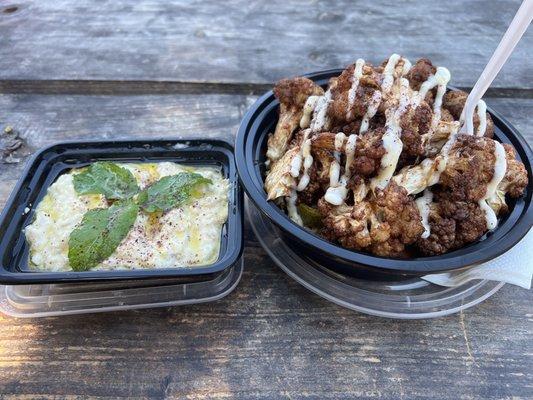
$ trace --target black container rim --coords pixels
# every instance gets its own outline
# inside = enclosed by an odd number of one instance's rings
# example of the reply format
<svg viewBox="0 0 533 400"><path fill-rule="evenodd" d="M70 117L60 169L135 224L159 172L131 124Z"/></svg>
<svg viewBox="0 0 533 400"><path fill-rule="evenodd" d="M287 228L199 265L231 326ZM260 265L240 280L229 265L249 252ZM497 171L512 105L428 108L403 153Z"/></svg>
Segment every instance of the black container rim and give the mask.
<svg viewBox="0 0 533 400"><path fill-rule="evenodd" d="M119 146L133 145L141 147L148 145L166 145L177 152L189 150L195 147L210 146L207 150L223 152L227 157L229 169L227 178L230 182L230 190L235 190L234 211L228 209L228 219L233 218L235 222L231 224L231 245L225 253L221 253L215 262L204 266L144 269L110 270L104 270L77 272L73 271L61 271L47 272L43 271L27 272L13 272L0 265L0 283L6 285L23 284L66 283L80 283L102 281L133 280L144 279L185 277L189 279L196 277L202 280L208 279L232 266L241 258L243 250L243 229L244 207L243 195L239 182L235 161L233 144L229 141L222 139L174 139L162 137L155 137L148 139L70 140L56 142L41 148L29 157L21 174L10 194L0 215L0 225L7 219L8 208L16 199L24 183L24 178L31 172L34 165L37 160L55 147L77 145L81 146L102 145L115 145ZM182 145L186 147L173 147Z"/></svg>
<svg viewBox="0 0 533 400"><path fill-rule="evenodd" d="M529 184L525 207L512 229L494 244L490 245L485 239L460 249L439 256L419 257L408 259L394 259L370 255L341 247L296 224L276 205L266 200L266 194L263 188L263 178L255 172L254 145L253 139L257 132L258 121L273 109L278 109L279 103L271 90L259 98L245 114L238 131L235 144L235 156L240 180L246 193L256 206L272 221L285 232L287 232L305 245L315 249L334 259L339 259L347 263L361 264L382 271L410 274L419 274L449 271L483 263L502 255L521 240L530 229L533 223L533 213L531 209L531 189ZM513 126L497 112L488 107L487 111L491 114L496 125L504 132L505 138L509 140L520 154L528 173L529 182L533 181L532 175L533 153L527 142ZM340 74L343 69L331 69L302 75L324 86L329 79ZM500 140L500 136L494 135Z"/></svg>

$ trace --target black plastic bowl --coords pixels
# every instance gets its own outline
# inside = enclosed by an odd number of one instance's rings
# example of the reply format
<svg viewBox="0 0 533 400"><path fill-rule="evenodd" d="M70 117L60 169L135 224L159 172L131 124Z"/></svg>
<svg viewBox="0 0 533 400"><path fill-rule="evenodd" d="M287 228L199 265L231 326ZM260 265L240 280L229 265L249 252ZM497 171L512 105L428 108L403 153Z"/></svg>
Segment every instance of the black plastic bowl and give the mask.
<svg viewBox="0 0 533 400"><path fill-rule="evenodd" d="M105 281L149 279L169 279L173 282L197 282L212 279L236 263L242 254L243 244L243 198L234 161L232 144L217 140L113 140L107 141L66 142L56 144L37 152L27 164L26 168L8 200L0 217L0 283L9 284L63 283L67 282L84 283L92 281ZM212 264L204 266L182 267L154 269L132 269L124 270L73 272L38 272L28 269L28 257L29 247L25 239L24 229L33 219L34 207L44 196L49 186L56 180L58 176L72 168L81 167L100 160L123 162L155 162L170 161L199 166L219 166L223 175L230 183L228 219L222 230L219 258Z"/></svg>
<svg viewBox="0 0 533 400"><path fill-rule="evenodd" d="M256 101L245 115L238 132L235 148L237 167L242 184L246 192L256 206L272 221L280 228L288 243L295 245L308 256L324 263L330 268L342 273L367 272L382 274L423 275L429 273L441 272L463 268L488 261L504 253L522 239L532 226L533 216L531 209L532 185L528 185L524 196L515 200L507 200L511 211L500 219L497 229L486 235L478 241L462 248L439 256L423 257L408 259L396 259L380 257L343 248L292 222L284 211L268 200L263 186L265 173L265 156L268 133L273 132L278 119L279 102L275 98L271 90ZM525 164L530 182L533 182L532 169L532 152L527 143L514 127L497 113L489 108L495 127L495 138L504 143L511 143L516 149L518 158ZM342 70L336 69L305 75L325 88L330 77L338 76Z"/></svg>

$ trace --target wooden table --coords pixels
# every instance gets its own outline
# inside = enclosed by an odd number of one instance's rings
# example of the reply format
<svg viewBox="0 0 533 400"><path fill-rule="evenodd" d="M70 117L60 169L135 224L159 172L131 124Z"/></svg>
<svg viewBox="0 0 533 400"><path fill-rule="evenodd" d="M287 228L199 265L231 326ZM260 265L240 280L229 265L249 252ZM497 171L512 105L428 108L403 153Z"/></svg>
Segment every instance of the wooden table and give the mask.
<svg viewBox="0 0 533 400"><path fill-rule="evenodd" d="M0 128L10 125L27 140L27 154L53 142L68 139L144 137L233 137L245 109L278 78L321 69L344 66L360 56L377 63L396 50L414 60L422 55L451 68L454 86L471 87L519 5L519 1L390 2L310 1L136 1L7 1L0 3ZM0 316L0 397L49 398L74 397L277 398L492 399L533 397L532 325L532 292L507 285L487 302L457 315L425 321L396 321L362 315L331 304L299 286L272 264L247 227L244 276L237 290L220 302L193 306L33 320L22 320ZM491 89L486 100L532 141L533 87L533 30L529 30ZM0 207L4 203L24 164L0 164Z"/></svg>

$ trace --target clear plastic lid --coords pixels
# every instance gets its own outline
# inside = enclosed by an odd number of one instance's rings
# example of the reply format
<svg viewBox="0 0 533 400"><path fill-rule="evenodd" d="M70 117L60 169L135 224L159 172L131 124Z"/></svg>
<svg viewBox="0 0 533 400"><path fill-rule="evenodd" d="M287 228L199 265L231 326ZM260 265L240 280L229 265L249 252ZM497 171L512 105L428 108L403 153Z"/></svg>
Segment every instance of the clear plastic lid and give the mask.
<svg viewBox="0 0 533 400"><path fill-rule="evenodd" d="M76 284L54 284L32 285L0 286L0 311L8 315L16 317L41 317L135 309L158 307L165 307L206 302L218 300L233 291L239 282L243 271L243 262L241 258L236 264L220 273L215 278L205 281L184 283L166 279L159 279Z"/></svg>
<svg viewBox="0 0 533 400"><path fill-rule="evenodd" d="M403 319L415 319L439 317L455 313L473 306L488 298L500 289L505 283L484 280L471 281L460 286L452 288L435 285L420 278L400 278L396 281L376 281L345 276L334 272L302 254L296 252L284 242L276 226L254 207L251 202L247 201L247 215L258 240L275 263L291 277L308 289L324 298L344 307L364 313L383 317Z"/></svg>

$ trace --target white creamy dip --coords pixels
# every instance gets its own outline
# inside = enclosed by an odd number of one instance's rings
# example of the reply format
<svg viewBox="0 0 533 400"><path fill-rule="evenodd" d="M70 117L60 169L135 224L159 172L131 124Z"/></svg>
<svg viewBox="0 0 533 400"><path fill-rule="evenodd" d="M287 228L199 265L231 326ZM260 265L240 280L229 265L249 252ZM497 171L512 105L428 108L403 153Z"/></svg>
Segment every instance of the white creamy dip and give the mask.
<svg viewBox="0 0 533 400"><path fill-rule="evenodd" d="M213 182L200 189L200 193L188 202L165 213L148 213L140 212L131 230L112 255L91 270L111 270L122 269L183 267L205 265L215 262L219 255L222 227L228 217L228 197L229 183L216 167L191 167L169 162L160 163L119 164L131 171L142 189L163 177L184 172L197 172ZM108 207L107 202L102 195L78 195L73 186L73 175L78 172L74 170L61 176L50 187L46 195L37 206L33 223L26 228L25 233L30 246L30 269L46 271L71 271L68 258L68 243L70 234L81 221L84 214L90 209Z"/></svg>

